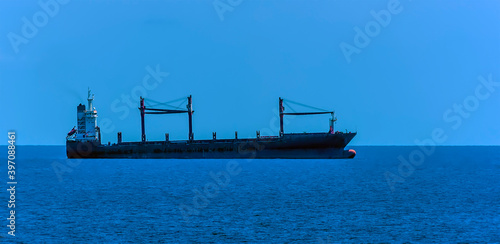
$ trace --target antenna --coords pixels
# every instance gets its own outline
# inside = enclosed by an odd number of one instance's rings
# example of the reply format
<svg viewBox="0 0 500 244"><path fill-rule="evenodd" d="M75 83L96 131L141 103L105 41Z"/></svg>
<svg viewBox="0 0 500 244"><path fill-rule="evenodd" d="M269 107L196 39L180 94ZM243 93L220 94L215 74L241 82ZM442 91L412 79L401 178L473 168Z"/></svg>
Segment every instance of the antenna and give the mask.
<svg viewBox="0 0 500 244"><path fill-rule="evenodd" d="M93 111L93 107L92 104L94 97L93 93L91 97L91 91L89 86L88 89L88 99L87 97L88 103L88 107L87 111Z"/></svg>

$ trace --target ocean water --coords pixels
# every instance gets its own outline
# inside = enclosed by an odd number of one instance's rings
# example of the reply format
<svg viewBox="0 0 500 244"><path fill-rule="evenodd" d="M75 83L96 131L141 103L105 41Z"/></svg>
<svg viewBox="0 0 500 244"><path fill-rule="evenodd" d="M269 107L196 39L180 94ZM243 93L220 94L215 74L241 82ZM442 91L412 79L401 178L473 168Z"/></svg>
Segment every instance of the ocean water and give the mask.
<svg viewBox="0 0 500 244"><path fill-rule="evenodd" d="M355 159L347 160L104 160L100 159L72 160L65 159L65 148L57 146L18 146L17 150L16 227L15 238L7 235L8 199L10 194L5 190L1 195L3 221L0 242L41 243L89 243L96 242L139 243L143 242L164 243L241 243L278 243L409 242L413 243L446 242L500 242L500 147L436 147L432 152L418 147L353 147L358 153ZM0 170L7 188L7 167L5 163ZM0 147L4 154L7 159L7 147Z"/></svg>

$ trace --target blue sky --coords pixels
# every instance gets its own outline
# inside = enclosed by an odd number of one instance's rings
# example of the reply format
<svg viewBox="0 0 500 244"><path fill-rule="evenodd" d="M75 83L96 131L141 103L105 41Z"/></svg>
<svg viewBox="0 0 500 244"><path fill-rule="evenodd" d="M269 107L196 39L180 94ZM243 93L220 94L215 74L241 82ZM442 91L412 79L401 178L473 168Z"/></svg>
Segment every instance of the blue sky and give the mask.
<svg viewBox="0 0 500 244"><path fill-rule="evenodd" d="M337 111L337 129L359 132L351 145L413 145L416 141L431 138L433 130L442 129L447 137L441 145L500 145L500 85L494 82L500 82L500 2L487 0L473 1L372 0L358 1L299 1L248 0L238 1L68 1L42 0L38 1L1 1L0 7L0 84L2 111L1 131L17 130L18 144L63 145L66 133L76 124L76 105L86 102L87 86L93 90L100 126L106 120L103 142L116 142L116 132L122 131L124 141L140 141L140 119L134 98L146 91L145 97L160 101L167 101L193 94L195 139L210 138L214 130L219 138L233 136L237 130L240 137L254 137L256 130L277 134L276 112L279 97ZM162 115L146 117L148 140L162 140L166 131L172 139L187 139L187 115ZM328 114L309 117L288 118L284 132L328 131ZM133 107L124 100L127 96L131 97Z"/></svg>

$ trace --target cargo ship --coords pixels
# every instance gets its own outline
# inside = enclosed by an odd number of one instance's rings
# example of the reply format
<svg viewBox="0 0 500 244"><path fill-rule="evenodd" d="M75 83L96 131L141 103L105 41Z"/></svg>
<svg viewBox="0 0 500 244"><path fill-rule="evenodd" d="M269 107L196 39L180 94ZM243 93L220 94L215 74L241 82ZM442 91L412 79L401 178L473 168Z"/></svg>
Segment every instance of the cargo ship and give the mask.
<svg viewBox="0 0 500 244"><path fill-rule="evenodd" d="M239 138L236 131L234 139L218 139L213 131L213 139L195 140L192 128L192 119L193 115L192 96L187 97L187 108L154 108L154 106L146 106L144 98L140 97L139 107L141 118L141 141L135 142L122 142L122 133L118 131L116 143L102 144L100 129L97 125L97 111L93 105L94 96L89 89L88 94L88 107L82 104L77 105L77 125L66 136L66 152L68 158L129 158L162 159L168 158L175 159L221 159L228 158L285 159L337 159L354 158L357 153L353 150L345 150L346 145L352 140L357 133L334 131L335 116L333 111L322 110L311 112L285 112L284 99L279 98L279 113L280 125L279 136L260 136L260 130L256 132L256 138ZM147 141L145 130L145 114L178 114L187 113L189 120L188 140L169 140L169 134L165 134L165 141ZM329 123L330 127L328 132L320 133L284 133L284 116L316 115L317 114L332 114Z"/></svg>

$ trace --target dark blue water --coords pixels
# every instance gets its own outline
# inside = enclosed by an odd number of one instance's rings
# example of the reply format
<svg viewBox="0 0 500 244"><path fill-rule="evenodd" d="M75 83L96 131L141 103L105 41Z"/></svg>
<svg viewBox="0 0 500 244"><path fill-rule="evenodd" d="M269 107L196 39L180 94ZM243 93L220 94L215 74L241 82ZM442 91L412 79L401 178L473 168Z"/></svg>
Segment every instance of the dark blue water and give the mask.
<svg viewBox="0 0 500 244"><path fill-rule="evenodd" d="M14 238L7 235L7 209L8 191L1 194L3 222L0 241L73 243L104 242L291 242L299 243L380 242L500 242L500 147L437 147L434 152L408 164L402 164L398 156L408 157L420 149L416 147L354 147L359 154L352 160L78 160L66 160L64 147L17 147L16 234ZM5 163L0 169L7 189L7 168Z"/></svg>

